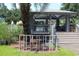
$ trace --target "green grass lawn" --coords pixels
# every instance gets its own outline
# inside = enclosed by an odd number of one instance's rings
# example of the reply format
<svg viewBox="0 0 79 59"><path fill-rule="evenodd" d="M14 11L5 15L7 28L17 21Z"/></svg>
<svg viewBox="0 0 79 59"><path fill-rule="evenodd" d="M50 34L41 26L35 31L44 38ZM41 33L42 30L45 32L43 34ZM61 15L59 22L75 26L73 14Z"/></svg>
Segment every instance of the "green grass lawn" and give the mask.
<svg viewBox="0 0 79 59"><path fill-rule="evenodd" d="M62 48L60 48L60 50L55 52L51 52L47 53L48 52L42 53L44 52L40 53L42 52L38 53L40 52L35 53L37 52L22 52L17 49L13 48L12 48L9 46L0 45L0 56L75 56L77 54L75 54L69 50Z"/></svg>

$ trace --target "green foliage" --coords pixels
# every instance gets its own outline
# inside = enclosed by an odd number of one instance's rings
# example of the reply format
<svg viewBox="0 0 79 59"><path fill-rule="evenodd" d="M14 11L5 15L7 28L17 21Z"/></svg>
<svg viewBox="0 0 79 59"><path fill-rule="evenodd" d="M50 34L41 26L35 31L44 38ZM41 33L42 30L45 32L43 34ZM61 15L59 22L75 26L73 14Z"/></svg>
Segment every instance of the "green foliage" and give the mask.
<svg viewBox="0 0 79 59"><path fill-rule="evenodd" d="M9 10L7 7L7 5L6 7L4 3L0 3L0 17L6 18L5 19L5 21L10 24L12 20L13 22L14 20L14 24L15 23L20 20L21 16L20 11L19 9L16 9L16 7L13 9ZM12 4L15 5L15 4L16 3Z"/></svg>
<svg viewBox="0 0 79 59"><path fill-rule="evenodd" d="M11 33L10 33L8 25L4 22L3 22L1 23L0 24L0 39L10 39L11 37Z"/></svg>
<svg viewBox="0 0 79 59"><path fill-rule="evenodd" d="M77 54L75 54L71 51L67 49L61 48L59 49L61 50L50 52L38 52L36 53L32 51L30 52L23 52L16 50L18 49L12 48L9 46L0 46L0 56L75 56Z"/></svg>
<svg viewBox="0 0 79 59"><path fill-rule="evenodd" d="M17 40L20 33L22 33L23 28L21 27L23 26L13 25L9 25L9 28L12 36L11 39Z"/></svg>
<svg viewBox="0 0 79 59"><path fill-rule="evenodd" d="M60 9L71 11L79 12L79 4L77 3L63 3L62 6L64 6Z"/></svg>
<svg viewBox="0 0 79 59"><path fill-rule="evenodd" d="M62 8L62 10L66 10L70 11L79 12L79 4L77 3L63 3L62 6L61 10ZM74 26L77 22L77 20L79 24L78 18L79 20L79 16L77 15L73 17L73 20L70 20L73 22Z"/></svg>
<svg viewBox="0 0 79 59"><path fill-rule="evenodd" d="M13 22L14 20L15 25L16 23L16 22L20 20L21 16L20 11L19 9L11 9L13 10L9 10L6 15L5 21L10 24L12 20Z"/></svg>
<svg viewBox="0 0 79 59"><path fill-rule="evenodd" d="M1 22L0 25L0 39L4 39L2 40L7 39L5 40L10 39L11 39L15 37L15 39L18 39L19 34L22 32L22 27L21 26L13 25L9 25L5 22Z"/></svg>
<svg viewBox="0 0 79 59"><path fill-rule="evenodd" d="M6 22L2 21L0 23L0 45L1 45L5 44L3 45L9 44L16 41L17 39L18 41L18 37L19 35L22 31L22 27L15 25L8 25Z"/></svg>
<svg viewBox="0 0 79 59"><path fill-rule="evenodd" d="M0 5L3 5L1 6L0 7L0 16L5 17L6 17L6 16L8 9L4 4L5 3L0 3Z"/></svg>

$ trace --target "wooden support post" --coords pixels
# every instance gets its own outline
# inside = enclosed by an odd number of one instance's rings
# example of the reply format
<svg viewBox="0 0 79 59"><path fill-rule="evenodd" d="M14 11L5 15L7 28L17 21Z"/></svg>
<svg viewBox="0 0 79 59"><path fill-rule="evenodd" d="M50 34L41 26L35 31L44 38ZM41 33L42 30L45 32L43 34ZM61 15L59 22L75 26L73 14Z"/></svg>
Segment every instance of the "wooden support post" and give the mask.
<svg viewBox="0 0 79 59"><path fill-rule="evenodd" d="M59 24L60 24L60 20L58 19L56 19L56 31L60 31Z"/></svg>
<svg viewBox="0 0 79 59"><path fill-rule="evenodd" d="M69 32L70 30L70 19L67 15L66 17L66 32Z"/></svg>

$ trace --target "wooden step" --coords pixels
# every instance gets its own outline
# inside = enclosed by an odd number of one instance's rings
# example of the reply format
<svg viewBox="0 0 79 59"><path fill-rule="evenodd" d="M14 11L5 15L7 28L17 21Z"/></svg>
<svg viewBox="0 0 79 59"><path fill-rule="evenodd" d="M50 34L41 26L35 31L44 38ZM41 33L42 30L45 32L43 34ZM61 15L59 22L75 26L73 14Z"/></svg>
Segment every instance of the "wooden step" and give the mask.
<svg viewBox="0 0 79 59"><path fill-rule="evenodd" d="M79 33L77 32L57 32L59 33L55 33L57 34L57 38L59 39L59 43L79 43Z"/></svg>

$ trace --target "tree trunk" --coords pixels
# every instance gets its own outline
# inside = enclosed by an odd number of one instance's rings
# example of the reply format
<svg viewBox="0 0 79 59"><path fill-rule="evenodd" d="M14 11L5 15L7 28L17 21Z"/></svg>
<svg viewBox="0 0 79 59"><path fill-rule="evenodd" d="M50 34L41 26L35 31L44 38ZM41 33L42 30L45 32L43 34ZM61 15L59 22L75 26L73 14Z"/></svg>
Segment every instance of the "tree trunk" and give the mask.
<svg viewBox="0 0 79 59"><path fill-rule="evenodd" d="M29 34L29 21L30 17L29 19L30 13L30 3L20 3L21 16L22 22L23 22L23 26L24 34Z"/></svg>

